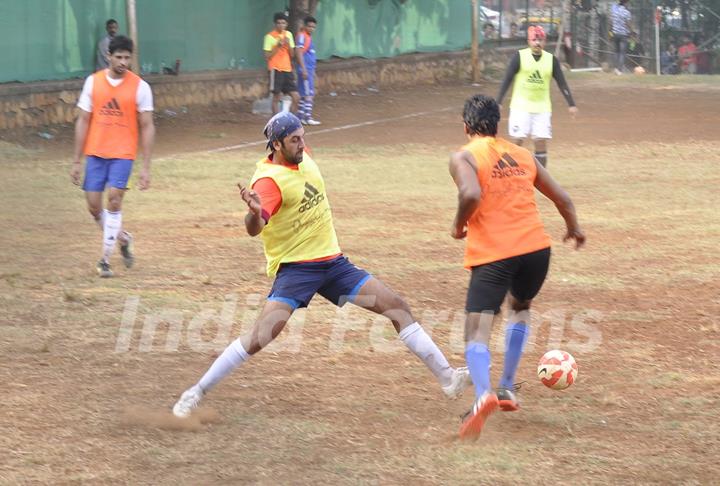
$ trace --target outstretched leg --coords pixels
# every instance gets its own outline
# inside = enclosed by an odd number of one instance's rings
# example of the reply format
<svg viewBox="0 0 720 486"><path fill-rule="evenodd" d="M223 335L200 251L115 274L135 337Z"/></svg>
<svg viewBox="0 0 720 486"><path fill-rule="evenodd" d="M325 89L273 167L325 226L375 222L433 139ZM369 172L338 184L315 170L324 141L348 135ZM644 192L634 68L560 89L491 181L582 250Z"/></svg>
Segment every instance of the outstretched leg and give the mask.
<svg viewBox="0 0 720 486"><path fill-rule="evenodd" d="M414 318L408 305L400 296L383 284L380 280L371 277L363 285L356 296L355 303L360 306L375 313L383 315L390 319L401 340L416 356L422 360L439 381L445 394L450 398L455 398L460 395L469 382L466 369L452 369L444 355L431 338Z"/></svg>
<svg viewBox="0 0 720 486"><path fill-rule="evenodd" d="M205 394L235 369L244 363L253 355L265 347L280 334L296 307L286 302L274 300L268 300L251 330L231 343L213 363L197 384L185 391L173 408L174 415L181 418L189 416L192 410L197 407Z"/></svg>

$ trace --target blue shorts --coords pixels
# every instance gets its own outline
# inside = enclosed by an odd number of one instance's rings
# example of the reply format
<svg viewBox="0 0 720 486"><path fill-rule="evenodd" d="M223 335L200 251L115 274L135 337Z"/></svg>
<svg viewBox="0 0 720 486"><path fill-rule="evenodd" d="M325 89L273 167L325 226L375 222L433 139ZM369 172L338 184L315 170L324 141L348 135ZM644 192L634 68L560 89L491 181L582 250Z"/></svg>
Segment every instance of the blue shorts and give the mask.
<svg viewBox="0 0 720 486"><path fill-rule="evenodd" d="M83 190L87 192L103 192L107 185L114 188L123 189L127 188L133 165L133 160L125 159L106 159L94 156L86 156L85 176L83 186Z"/></svg>
<svg viewBox="0 0 720 486"><path fill-rule="evenodd" d="M297 72L298 88L299 95L302 97L311 97L315 95L314 82L315 77L315 73L314 69L308 69L308 79L304 81L301 70Z"/></svg>
<svg viewBox="0 0 720 486"><path fill-rule="evenodd" d="M268 299L287 303L295 309L302 307L307 307L313 296L317 293L341 308L347 301L352 302L360 289L371 277L366 271L354 265L345 257L341 255L331 260L318 262L282 264L277 274L271 290Z"/></svg>

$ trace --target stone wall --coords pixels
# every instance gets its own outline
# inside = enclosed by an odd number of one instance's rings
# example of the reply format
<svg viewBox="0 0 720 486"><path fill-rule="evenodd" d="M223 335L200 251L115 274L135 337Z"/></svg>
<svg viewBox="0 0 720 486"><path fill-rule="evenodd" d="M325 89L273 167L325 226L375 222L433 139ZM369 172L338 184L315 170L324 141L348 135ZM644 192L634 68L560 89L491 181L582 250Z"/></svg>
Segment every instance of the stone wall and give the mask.
<svg viewBox="0 0 720 486"><path fill-rule="evenodd" d="M386 59L337 59L320 62L318 66L316 87L321 92L350 90L362 87L377 87L428 84L453 80L468 81L470 76L470 56L468 50L459 52L405 55ZM175 109L182 106L209 105L228 100L253 100L267 96L267 74L262 70L183 73L179 76L161 75L152 75L145 77L153 89L156 110ZM0 85L0 129L45 126L72 122L75 118L75 105L83 84L83 79L29 83L12 83ZM508 53L501 49L482 53L486 65L490 62L502 62Z"/></svg>

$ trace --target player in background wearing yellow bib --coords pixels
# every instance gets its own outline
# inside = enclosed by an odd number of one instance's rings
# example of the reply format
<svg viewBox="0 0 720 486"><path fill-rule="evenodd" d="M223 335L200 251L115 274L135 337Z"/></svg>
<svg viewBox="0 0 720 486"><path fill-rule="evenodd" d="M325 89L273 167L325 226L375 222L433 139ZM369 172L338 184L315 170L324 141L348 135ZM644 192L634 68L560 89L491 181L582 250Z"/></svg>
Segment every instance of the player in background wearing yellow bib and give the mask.
<svg viewBox="0 0 720 486"><path fill-rule="evenodd" d="M528 29L528 47L517 52L511 60L501 86L496 102L501 105L509 86L513 84L509 118L509 135L518 146L529 136L534 140L535 156L543 167L547 167L547 140L552 138L551 116L552 110L550 92L551 76L556 81L569 106L569 113L574 118L578 111L560 65L556 57L544 50L546 37L543 27L531 25Z"/></svg>
<svg viewBox="0 0 720 486"><path fill-rule="evenodd" d="M389 318L403 343L424 362L438 380L446 396L456 398L470 383L467 368L452 368L443 354L413 316L406 302L376 278L351 263L341 252L334 229L332 215L322 176L317 165L305 150L304 131L300 120L292 113L279 113L271 118L264 131L271 154L258 163L249 188L241 187L241 197L248 207L245 224L249 236L261 235L267 262L267 274L275 279L264 308L251 330L231 343L215 361L198 383L184 392L173 408L173 413L180 418L187 417L212 387L272 341L282 331L295 309L307 306L316 293L338 306L349 302Z"/></svg>

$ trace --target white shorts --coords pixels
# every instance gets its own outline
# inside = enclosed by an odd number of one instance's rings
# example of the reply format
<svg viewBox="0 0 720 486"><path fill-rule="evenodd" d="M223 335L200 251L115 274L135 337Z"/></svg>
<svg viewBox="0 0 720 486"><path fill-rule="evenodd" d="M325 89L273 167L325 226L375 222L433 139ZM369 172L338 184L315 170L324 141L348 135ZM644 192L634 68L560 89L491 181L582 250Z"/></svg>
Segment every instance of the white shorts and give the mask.
<svg viewBox="0 0 720 486"><path fill-rule="evenodd" d="M523 139L529 136L533 139L552 139L551 112L539 113L530 113L511 109L509 114L508 127L509 134L511 138Z"/></svg>

